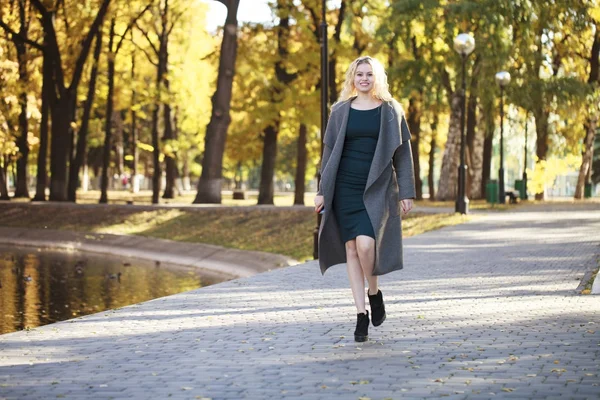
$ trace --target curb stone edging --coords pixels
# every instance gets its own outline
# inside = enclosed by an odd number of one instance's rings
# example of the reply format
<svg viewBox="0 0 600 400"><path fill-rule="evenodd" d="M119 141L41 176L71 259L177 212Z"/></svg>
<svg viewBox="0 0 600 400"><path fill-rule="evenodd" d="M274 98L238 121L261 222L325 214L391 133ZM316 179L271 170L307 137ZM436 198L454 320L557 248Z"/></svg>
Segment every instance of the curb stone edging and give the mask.
<svg viewBox="0 0 600 400"><path fill-rule="evenodd" d="M238 278L247 277L276 268L298 264L298 261L282 255L263 252L231 249L209 244L177 242L164 239L157 239L131 235L117 235L41 229L10 228L0 227L0 244L17 246L40 247L51 249L70 250L112 255L160 262L198 268L213 276L225 278Z"/></svg>

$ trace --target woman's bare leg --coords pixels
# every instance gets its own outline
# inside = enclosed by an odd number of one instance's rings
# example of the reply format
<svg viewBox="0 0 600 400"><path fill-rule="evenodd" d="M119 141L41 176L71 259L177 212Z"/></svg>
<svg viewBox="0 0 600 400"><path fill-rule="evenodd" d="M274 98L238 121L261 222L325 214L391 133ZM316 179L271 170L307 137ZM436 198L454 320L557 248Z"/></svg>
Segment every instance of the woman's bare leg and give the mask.
<svg viewBox="0 0 600 400"><path fill-rule="evenodd" d="M372 275L374 267L375 257L375 243L374 239L368 236L361 235L356 238L356 248L362 271L368 283L369 289L369 295L374 295L378 293L378 277Z"/></svg>
<svg viewBox="0 0 600 400"><path fill-rule="evenodd" d="M366 313L364 285L364 274L357 251L356 240L353 239L345 243L347 260L347 270L351 288L358 314L362 313Z"/></svg>

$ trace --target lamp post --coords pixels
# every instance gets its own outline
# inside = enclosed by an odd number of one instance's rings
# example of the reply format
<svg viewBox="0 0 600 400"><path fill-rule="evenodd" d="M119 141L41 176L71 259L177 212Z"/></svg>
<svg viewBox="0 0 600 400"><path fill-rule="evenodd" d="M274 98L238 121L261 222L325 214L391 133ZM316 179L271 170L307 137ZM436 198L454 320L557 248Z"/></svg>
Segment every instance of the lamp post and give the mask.
<svg viewBox="0 0 600 400"><path fill-rule="evenodd" d="M495 76L495 80L500 87L501 94L500 99L500 113L501 117L500 132L500 156L499 179L499 204L505 204L506 197L505 193L504 170L504 157L503 134L503 126L504 110L503 97L504 87L510 83L510 75L507 71L498 72Z"/></svg>
<svg viewBox="0 0 600 400"><path fill-rule="evenodd" d="M455 206L455 211L464 214L468 214L469 200L466 195L466 171L467 167L465 163L465 132L466 110L466 59L470 53L475 49L475 40L470 34L464 33L460 33L454 40L454 50L461 55L462 61L462 86L461 95L462 99L461 104L461 130L460 153L460 164L458 172L458 191Z"/></svg>
<svg viewBox="0 0 600 400"><path fill-rule="evenodd" d="M322 20L320 26L321 36L320 34L321 50L321 134L320 159L322 163L323 145L323 141L328 119L328 110L327 106L328 96L328 51L327 32L328 28L326 20L326 0L322 0ZM318 233L322 215L317 213L317 225L313 233L313 258L318 260ZM320 183L321 175L319 171L318 176L318 186Z"/></svg>

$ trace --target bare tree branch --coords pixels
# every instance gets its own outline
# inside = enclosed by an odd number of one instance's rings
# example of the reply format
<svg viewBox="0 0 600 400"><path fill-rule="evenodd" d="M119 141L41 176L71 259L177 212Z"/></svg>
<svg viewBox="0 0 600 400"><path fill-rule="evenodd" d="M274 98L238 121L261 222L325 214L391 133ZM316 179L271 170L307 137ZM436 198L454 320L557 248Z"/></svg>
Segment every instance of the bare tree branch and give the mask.
<svg viewBox="0 0 600 400"><path fill-rule="evenodd" d="M215 50L200 58L200 61L205 61L209 59L214 56L217 52L216 50Z"/></svg>
<svg viewBox="0 0 600 400"><path fill-rule="evenodd" d="M146 56L149 62L155 66L156 67L158 67L158 63L154 61L149 53L142 47L132 40L133 45L143 52Z"/></svg>
<svg viewBox="0 0 600 400"><path fill-rule="evenodd" d="M49 13L47 9L45 7L41 2L40 0L31 0L31 2L36 9L42 14L42 17L47 16Z"/></svg>
<svg viewBox="0 0 600 400"><path fill-rule="evenodd" d="M65 29L68 37L69 35L70 37L69 21L67 15L66 8L64 2L64 0L57 0L56 6L55 6L57 10L62 5L63 16L65 23Z"/></svg>
<svg viewBox="0 0 600 400"><path fill-rule="evenodd" d="M314 25L314 30L313 28L312 32L318 42L320 38L319 29L319 19L313 7L306 4L304 0L302 0L302 4L306 10L310 13L311 19Z"/></svg>
<svg viewBox="0 0 600 400"><path fill-rule="evenodd" d="M65 84L64 74L62 66L62 59L56 37L56 33L54 29L54 25L52 21L53 17L53 12L49 12L40 0L31 0L31 4L36 8L41 15L41 21L44 33L44 46L47 46L44 51L51 54L44 54L44 56L51 56L55 58L53 61L54 67L50 67L55 72L55 78L52 87L48 89L54 101L58 96L62 97L65 93L66 89Z"/></svg>
<svg viewBox="0 0 600 400"><path fill-rule="evenodd" d="M82 49L77 60L73 74L73 78L70 87L77 87L81 78L83 69L93 40L96 35L98 29L100 29L111 0L104 0L100 7L100 8L83 42L81 47Z"/></svg>
<svg viewBox="0 0 600 400"><path fill-rule="evenodd" d="M147 31L140 27L140 26L136 20L135 22L135 26L140 30L147 40L148 43L151 47L156 55L157 56L159 56L159 52L157 48L155 46L153 42L150 38L147 32Z"/></svg>
<svg viewBox="0 0 600 400"><path fill-rule="evenodd" d="M44 46L21 35L10 28L4 21L0 19L0 27L1 27L10 35L12 40L17 40L30 45L31 46L43 52L44 50Z"/></svg>
<svg viewBox="0 0 600 400"><path fill-rule="evenodd" d="M150 1L142 11L130 21L117 45L115 50L115 54L118 53L121 47L125 37L129 31L130 30L131 30L134 24L136 24L137 20L143 16L153 4L155 0L150 0Z"/></svg>
<svg viewBox="0 0 600 400"><path fill-rule="evenodd" d="M185 12L190 8L186 8L179 13L177 14L172 17L172 23L170 28L168 28L167 32L167 36L169 36L173 28L175 27L176 23L181 16L185 14Z"/></svg>

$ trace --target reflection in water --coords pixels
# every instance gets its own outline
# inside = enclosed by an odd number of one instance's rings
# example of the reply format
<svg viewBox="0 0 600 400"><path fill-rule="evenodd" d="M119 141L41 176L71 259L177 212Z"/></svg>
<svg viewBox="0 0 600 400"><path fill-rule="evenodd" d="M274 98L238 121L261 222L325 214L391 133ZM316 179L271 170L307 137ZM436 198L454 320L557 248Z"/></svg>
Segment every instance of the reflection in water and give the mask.
<svg viewBox="0 0 600 400"><path fill-rule="evenodd" d="M198 288L222 281L218 278L201 276L199 270L147 261L95 254L51 251L34 248L0 247L0 334L39 326L105 310L112 309Z"/></svg>

